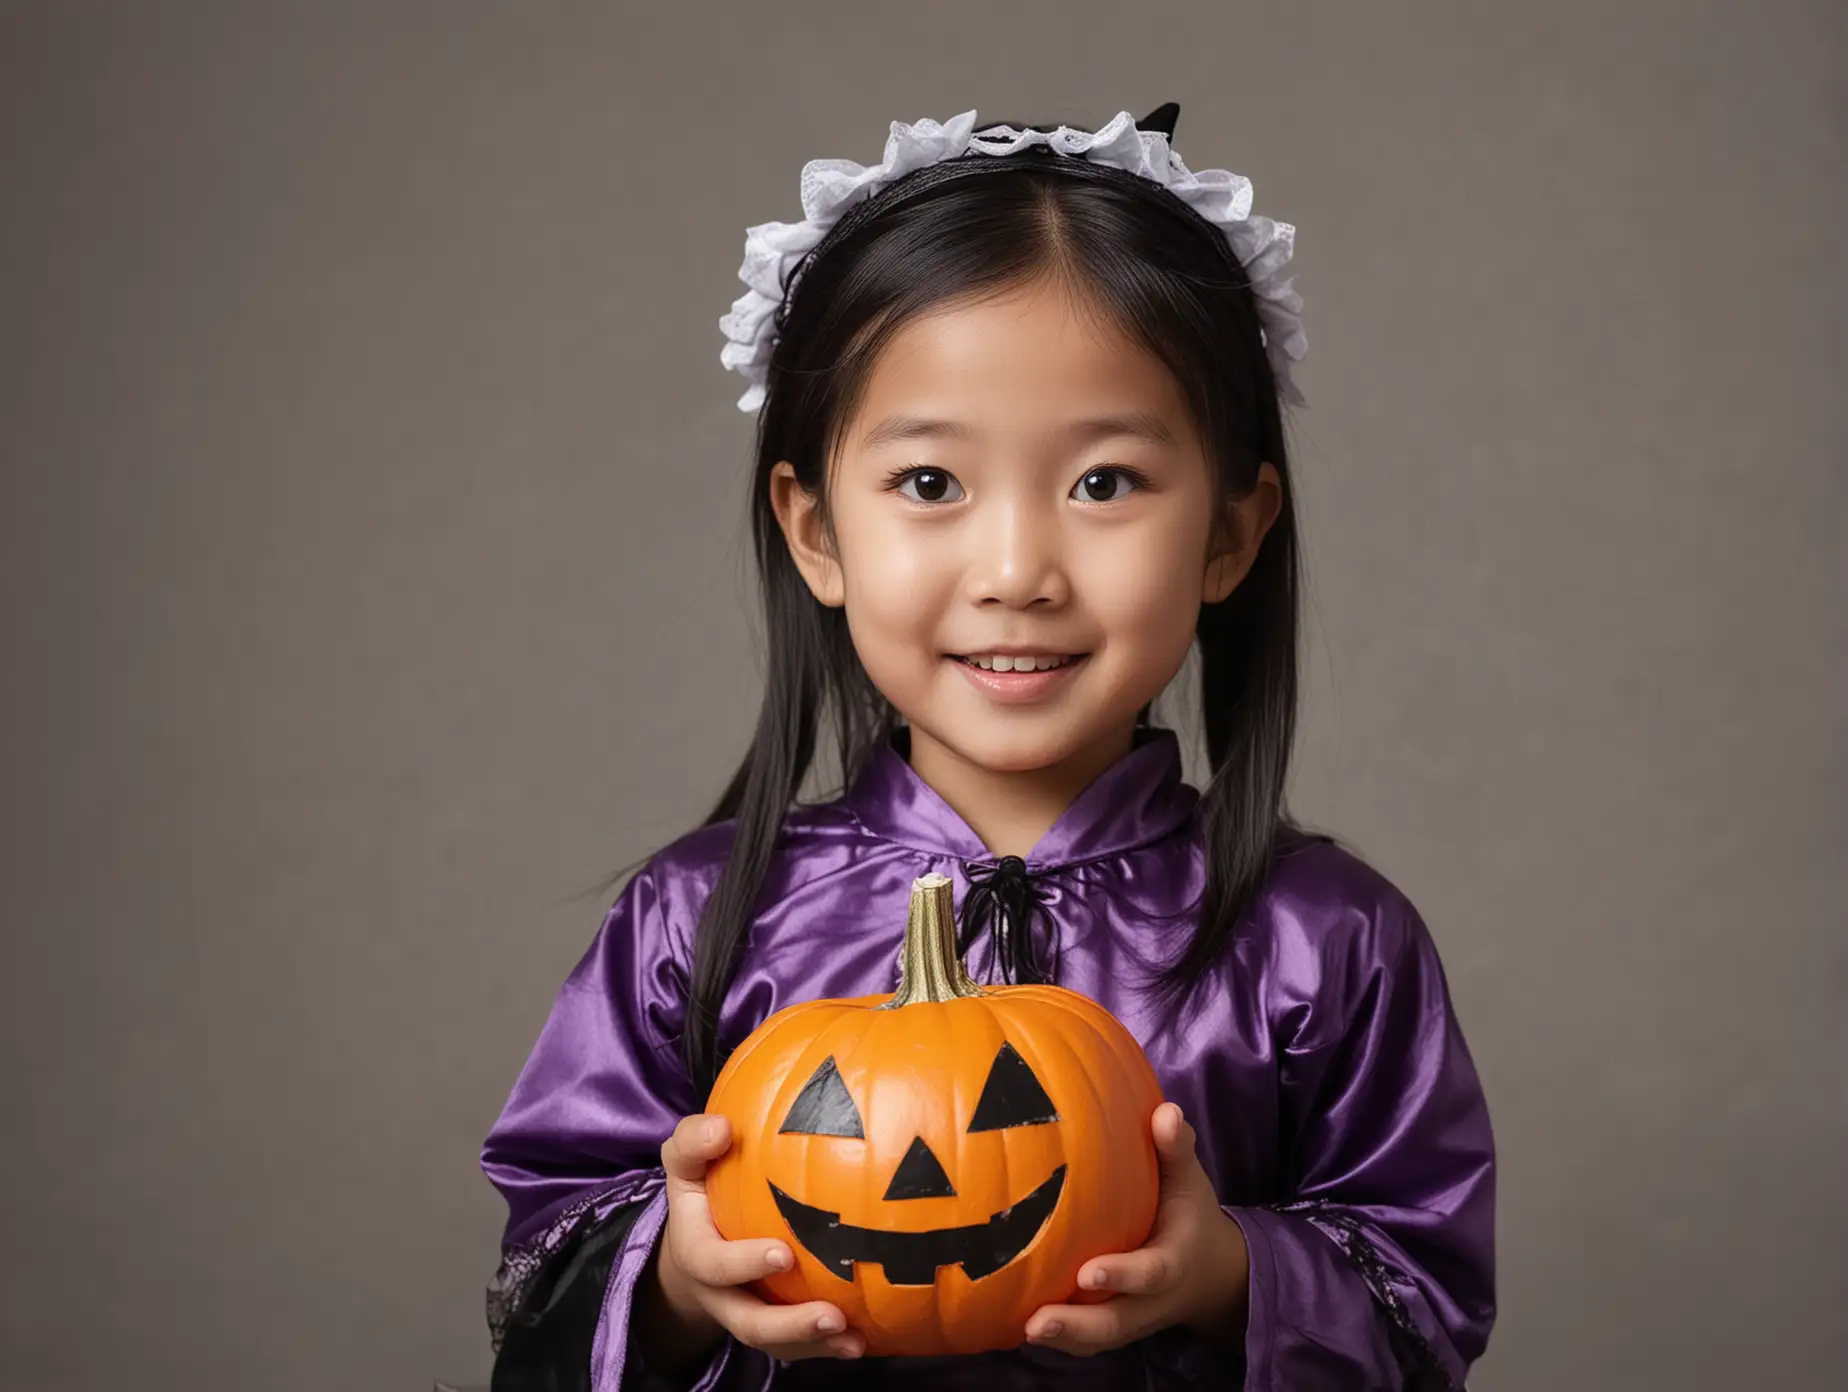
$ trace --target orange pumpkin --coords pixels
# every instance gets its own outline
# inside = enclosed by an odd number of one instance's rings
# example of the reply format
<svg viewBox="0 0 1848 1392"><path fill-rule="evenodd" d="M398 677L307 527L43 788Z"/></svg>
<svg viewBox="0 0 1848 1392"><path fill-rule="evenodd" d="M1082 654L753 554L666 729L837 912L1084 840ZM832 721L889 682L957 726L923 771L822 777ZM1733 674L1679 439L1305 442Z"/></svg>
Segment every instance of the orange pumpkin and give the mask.
<svg viewBox="0 0 1848 1392"><path fill-rule="evenodd" d="M733 1144L707 1174L712 1221L726 1238L783 1237L795 1255L795 1267L756 1284L759 1295L788 1304L823 1298L839 1306L872 1355L968 1353L1019 1345L1030 1313L1044 1304L1108 1298L1076 1289L1077 1269L1092 1256L1137 1249L1152 1229L1158 1195L1158 1164L1148 1124L1161 1099L1159 1082L1136 1040L1105 1008L1081 994L1051 985L980 987L971 982L956 951L950 879L928 874L913 886L899 991L892 995L801 1003L772 1015L730 1056L706 1107L732 1122Z"/></svg>

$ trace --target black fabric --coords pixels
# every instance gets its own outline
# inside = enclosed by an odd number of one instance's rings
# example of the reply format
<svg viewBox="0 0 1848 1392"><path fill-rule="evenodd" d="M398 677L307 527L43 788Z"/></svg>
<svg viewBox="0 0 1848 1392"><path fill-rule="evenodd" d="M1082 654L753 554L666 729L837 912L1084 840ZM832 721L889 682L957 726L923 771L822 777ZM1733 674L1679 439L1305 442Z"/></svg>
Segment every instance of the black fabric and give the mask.
<svg viewBox="0 0 1848 1392"><path fill-rule="evenodd" d="M1324 1199L1258 1205L1264 1209L1282 1214L1305 1214L1330 1225L1341 1235L1335 1241L1369 1287L1389 1321L1389 1339L1403 1366L1409 1368L1405 1392L1462 1392L1412 1318L1396 1288L1394 1274L1355 1220L1334 1208Z"/></svg>
<svg viewBox="0 0 1848 1392"><path fill-rule="evenodd" d="M524 1301L510 1316L491 1376L491 1392L591 1392L591 1351L611 1270L644 1204L637 1203L617 1208L599 1221L586 1223L559 1247L536 1277ZM648 1385L625 1377L625 1387ZM664 1389L671 1385L657 1380L654 1385Z"/></svg>
<svg viewBox="0 0 1848 1392"><path fill-rule="evenodd" d="M1009 855L993 866L966 862L964 867L970 886L963 905L960 946L965 958L976 937L986 928L994 938L993 958L1004 982L1016 984L1051 983L1056 975L1056 939L1048 912L1022 858ZM1035 943L1035 925L1045 923L1049 949L1055 956L1050 965L1042 965L1041 954Z"/></svg>
<svg viewBox="0 0 1848 1392"><path fill-rule="evenodd" d="M1160 131L1173 140L1179 113L1179 103L1170 102L1164 104L1136 123L1138 129L1151 132Z"/></svg>

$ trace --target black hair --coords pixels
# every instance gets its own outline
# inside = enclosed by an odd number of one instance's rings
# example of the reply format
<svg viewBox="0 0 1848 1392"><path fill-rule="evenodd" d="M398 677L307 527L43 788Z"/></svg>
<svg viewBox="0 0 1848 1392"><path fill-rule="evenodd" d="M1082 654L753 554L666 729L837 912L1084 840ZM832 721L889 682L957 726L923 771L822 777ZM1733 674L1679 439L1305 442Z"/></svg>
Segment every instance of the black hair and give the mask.
<svg viewBox="0 0 1848 1392"><path fill-rule="evenodd" d="M814 761L823 720L831 725L842 775L849 783L901 722L855 656L843 609L822 606L801 578L772 509L769 482L777 461L791 461L803 489L825 502L825 473L882 346L909 321L946 301L980 298L1053 274L1084 291L1127 334L1166 364L1181 387L1215 473L1220 499L1244 497L1267 460L1283 479L1282 507L1245 578L1225 601L1202 606L1197 625L1200 709L1210 770L1199 808L1205 848L1205 886L1197 926L1185 950L1156 977L1161 992L1184 999L1218 961L1269 872L1281 830L1295 827L1283 806L1298 700L1299 545L1277 384L1264 349L1250 281L1220 230L1163 188L1132 173L1041 148L1001 158L975 152L912 172L848 211L795 268L776 320L777 335L757 431L749 508L768 642L765 690L750 748L703 825L737 820L730 850L695 932L682 1051L698 1097L705 1099L722 1063L717 1032L720 1009L738 968L782 824ZM1143 124L1160 126L1174 117L1165 107Z"/></svg>

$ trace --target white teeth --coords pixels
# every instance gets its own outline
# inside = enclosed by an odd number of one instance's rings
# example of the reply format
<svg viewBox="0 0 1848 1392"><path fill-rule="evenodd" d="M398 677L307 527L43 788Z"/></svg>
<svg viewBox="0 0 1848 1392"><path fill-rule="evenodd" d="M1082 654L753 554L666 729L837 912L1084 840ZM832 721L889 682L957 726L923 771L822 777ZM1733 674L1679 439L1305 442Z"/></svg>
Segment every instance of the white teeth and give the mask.
<svg viewBox="0 0 1848 1392"><path fill-rule="evenodd" d="M1065 656L1051 655L1036 656L982 655L972 655L964 659L983 670L999 672L1024 672L1049 670L1067 664L1071 659Z"/></svg>

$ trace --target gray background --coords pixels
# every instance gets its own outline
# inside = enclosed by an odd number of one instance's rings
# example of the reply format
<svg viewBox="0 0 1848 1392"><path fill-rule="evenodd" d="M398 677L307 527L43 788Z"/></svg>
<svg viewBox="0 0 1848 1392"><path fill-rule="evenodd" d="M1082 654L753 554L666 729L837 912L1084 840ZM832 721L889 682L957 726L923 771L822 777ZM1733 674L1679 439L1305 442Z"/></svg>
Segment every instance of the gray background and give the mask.
<svg viewBox="0 0 1848 1392"><path fill-rule="evenodd" d="M888 120L956 114L1094 120L1179 99L1183 156L1253 177L1260 211L1295 221L1312 348L1294 441L1312 580L1298 810L1352 837L1428 916L1491 1099L1501 1153L1500 1324L1474 1384L1486 1389L1842 1386L1842 741L1843 29L1835 3L999 5L38 4L0 9L0 311L6 926L0 1005L8 1083L1 1378L9 1388L423 1388L434 1375L486 1381L482 1296L503 1214L476 1151L607 897L580 891L693 822L742 752L758 687L741 528L749 424L716 360L746 224L793 217L803 159L878 159Z"/></svg>

